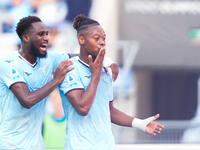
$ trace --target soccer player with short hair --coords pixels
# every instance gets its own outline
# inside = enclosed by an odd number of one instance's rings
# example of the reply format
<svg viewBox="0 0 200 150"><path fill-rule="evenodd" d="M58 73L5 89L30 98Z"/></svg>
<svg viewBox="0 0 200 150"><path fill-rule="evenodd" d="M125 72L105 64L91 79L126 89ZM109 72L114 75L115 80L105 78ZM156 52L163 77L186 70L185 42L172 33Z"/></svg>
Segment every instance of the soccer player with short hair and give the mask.
<svg viewBox="0 0 200 150"><path fill-rule="evenodd" d="M20 20L16 28L17 33L22 42L20 50L12 53L4 57L0 60L0 109L1 113L0 128L0 149L9 149L32 150L41 150L45 149L41 132L41 129L43 120L43 116L45 108L46 97L62 82L67 73L73 69L65 69L73 63L67 59L69 59L69 55L65 54L60 54L53 52L47 52L47 46L49 39L48 34L48 30L39 18L34 16L28 16Z"/></svg>

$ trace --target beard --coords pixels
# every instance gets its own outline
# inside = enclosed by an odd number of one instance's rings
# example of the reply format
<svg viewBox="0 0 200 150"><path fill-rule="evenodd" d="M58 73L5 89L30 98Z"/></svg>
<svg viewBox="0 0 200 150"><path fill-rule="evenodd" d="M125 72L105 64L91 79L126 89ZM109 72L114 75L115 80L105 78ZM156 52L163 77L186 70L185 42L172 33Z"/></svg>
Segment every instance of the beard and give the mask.
<svg viewBox="0 0 200 150"><path fill-rule="evenodd" d="M45 58L47 54L47 53L46 51L43 55L39 50L39 49L36 48L32 42L31 43L30 48L30 52L33 56L41 58Z"/></svg>

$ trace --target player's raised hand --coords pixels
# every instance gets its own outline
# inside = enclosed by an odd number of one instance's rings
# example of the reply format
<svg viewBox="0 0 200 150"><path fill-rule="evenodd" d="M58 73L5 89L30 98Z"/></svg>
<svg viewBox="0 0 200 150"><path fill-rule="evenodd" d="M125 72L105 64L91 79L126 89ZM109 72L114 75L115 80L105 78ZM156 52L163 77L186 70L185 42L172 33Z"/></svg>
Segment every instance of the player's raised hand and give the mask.
<svg viewBox="0 0 200 150"><path fill-rule="evenodd" d="M88 56L89 66L91 71L94 77L96 75L100 77L102 66L105 54L105 48L102 48L97 55L96 60L95 58L94 62L91 55Z"/></svg>

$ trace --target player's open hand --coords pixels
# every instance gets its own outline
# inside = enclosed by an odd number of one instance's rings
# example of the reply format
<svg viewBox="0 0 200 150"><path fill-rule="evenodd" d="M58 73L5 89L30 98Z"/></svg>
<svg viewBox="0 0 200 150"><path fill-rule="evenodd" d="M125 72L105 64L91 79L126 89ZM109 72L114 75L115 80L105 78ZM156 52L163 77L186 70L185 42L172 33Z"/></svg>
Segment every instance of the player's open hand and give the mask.
<svg viewBox="0 0 200 150"><path fill-rule="evenodd" d="M66 60L62 62L61 63L53 73L53 79L57 81L59 85L60 84L61 84L64 79L66 74L70 71L74 69L74 67L69 68L67 68L73 64L73 62L68 60Z"/></svg>
<svg viewBox="0 0 200 150"><path fill-rule="evenodd" d="M112 78L113 82L115 82L118 76L119 72L119 68L117 64L116 63L112 63L114 64L110 64L112 65L110 66L112 71ZM104 67L105 72L108 74L109 74L109 71L107 67Z"/></svg>
<svg viewBox="0 0 200 150"><path fill-rule="evenodd" d="M93 76L98 76L99 78L101 73L102 67L102 66L105 54L105 48L102 48L99 52L95 60L94 59L94 63L91 55L88 56L88 58L89 64L91 72L92 72Z"/></svg>
<svg viewBox="0 0 200 150"><path fill-rule="evenodd" d="M112 65L110 66L112 71L112 76L113 82L115 82L118 76L119 72L119 68L117 64L116 63L112 63L114 64L110 64Z"/></svg>
<svg viewBox="0 0 200 150"><path fill-rule="evenodd" d="M158 123L159 122L153 121L152 121L147 124L149 125L147 125L145 130L148 134L156 136L154 135L159 134L160 134L162 130L164 127L163 125ZM154 116L154 120L158 119L160 115L158 114Z"/></svg>

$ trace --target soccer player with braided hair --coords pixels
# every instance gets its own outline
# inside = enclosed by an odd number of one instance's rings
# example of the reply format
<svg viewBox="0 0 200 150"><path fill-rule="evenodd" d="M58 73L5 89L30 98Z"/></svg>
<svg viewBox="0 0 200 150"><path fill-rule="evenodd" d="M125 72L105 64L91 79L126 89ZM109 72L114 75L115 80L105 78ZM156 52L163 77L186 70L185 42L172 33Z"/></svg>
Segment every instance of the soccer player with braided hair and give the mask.
<svg viewBox="0 0 200 150"><path fill-rule="evenodd" d="M116 150L115 141L111 129L111 122L121 126L132 127L136 127L152 135L160 133L164 126L154 121L155 119L159 118L159 114L156 115L143 120L131 117L116 109L113 105L113 87L112 74L107 74L102 67L103 60L106 52L106 34L98 22L81 14L74 18L73 26L77 31L77 35L80 48L79 56L74 57L70 59L73 63L74 69L68 73L59 88L61 94L64 112L68 122L66 127L65 150Z"/></svg>

